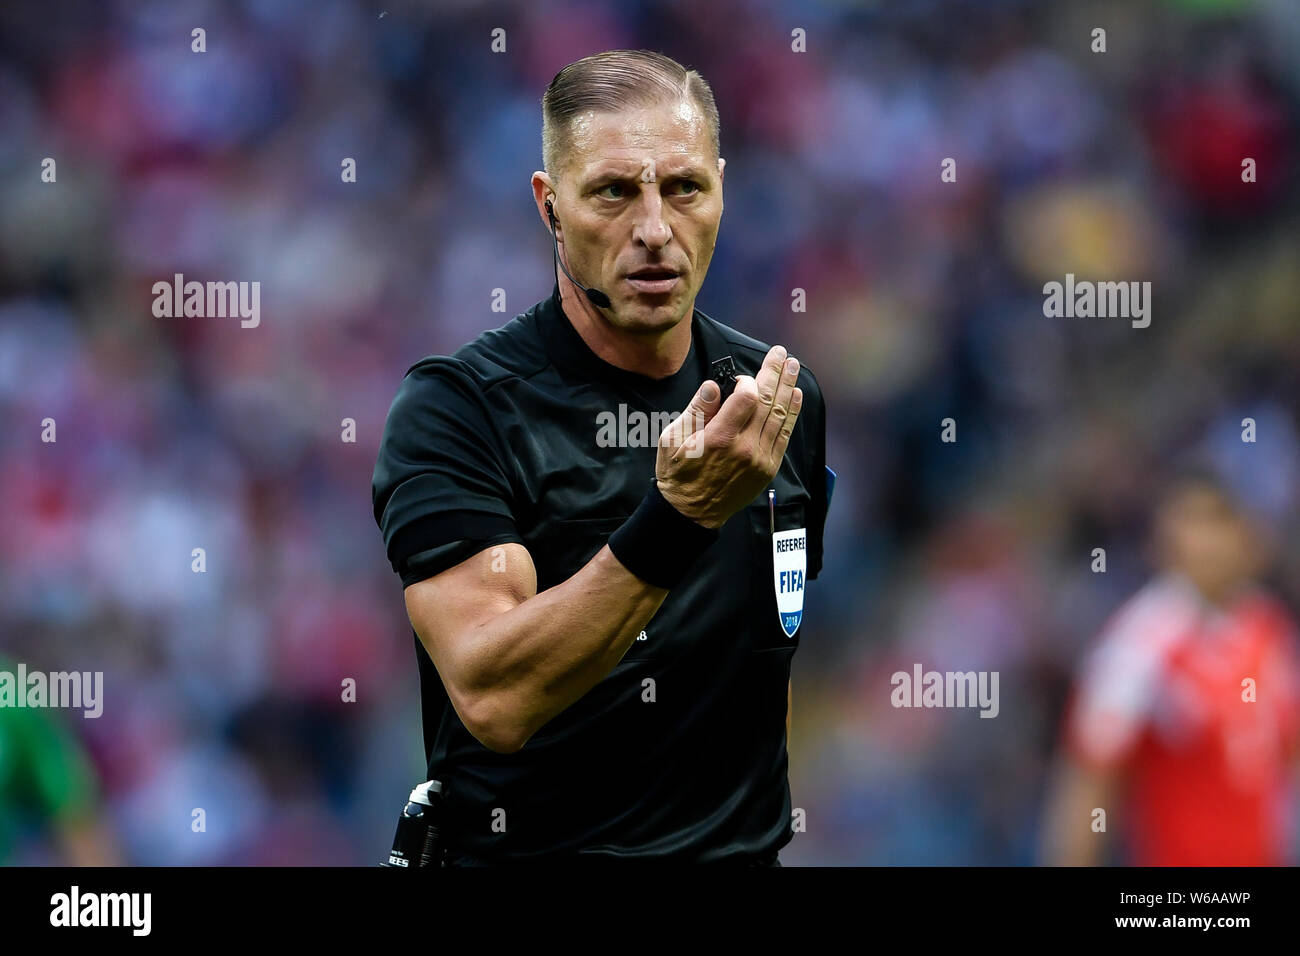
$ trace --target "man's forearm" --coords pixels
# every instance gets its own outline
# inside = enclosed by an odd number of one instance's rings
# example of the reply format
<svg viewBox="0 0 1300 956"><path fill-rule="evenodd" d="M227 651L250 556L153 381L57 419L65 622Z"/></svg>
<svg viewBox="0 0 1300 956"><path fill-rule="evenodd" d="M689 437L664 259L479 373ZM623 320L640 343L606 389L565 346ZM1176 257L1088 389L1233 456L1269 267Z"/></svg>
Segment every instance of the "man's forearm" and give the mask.
<svg viewBox="0 0 1300 956"><path fill-rule="evenodd" d="M1044 829L1041 841L1041 852L1044 864L1059 866L1094 866L1104 857L1107 834L1093 831L1091 825L1093 811L1099 807L1109 810L1116 788L1110 775L1087 770L1063 759L1055 769L1044 814Z"/></svg>
<svg viewBox="0 0 1300 956"><path fill-rule="evenodd" d="M613 669L667 596L668 590L651 586L633 575L615 558L607 546L602 548L593 559L567 581L533 596L478 626L467 644L466 659L460 663L470 695L479 702L476 724L488 728L504 749L518 749L546 723L581 698Z"/></svg>

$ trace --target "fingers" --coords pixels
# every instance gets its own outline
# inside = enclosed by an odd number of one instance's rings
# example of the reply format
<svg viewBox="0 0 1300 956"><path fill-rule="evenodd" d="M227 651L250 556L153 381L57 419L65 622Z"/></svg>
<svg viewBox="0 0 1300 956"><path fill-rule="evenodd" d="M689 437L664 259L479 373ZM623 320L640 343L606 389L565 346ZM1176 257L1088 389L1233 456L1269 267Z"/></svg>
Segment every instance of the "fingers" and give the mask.
<svg viewBox="0 0 1300 956"><path fill-rule="evenodd" d="M756 376L738 375L733 393L723 405L718 414L715 427L725 441L732 439L748 426L752 426L754 417L758 416L760 429L776 396L786 352L784 347L777 345L769 350Z"/></svg>
<svg viewBox="0 0 1300 956"><path fill-rule="evenodd" d="M777 345L771 348L767 354L759 371L755 377L760 402L764 405L770 407L774 401L788 354L783 346Z"/></svg>
<svg viewBox="0 0 1300 956"><path fill-rule="evenodd" d="M707 419L712 417L720 407L721 389L712 379L706 379L700 386L683 414L684 419L689 414L694 431L707 424ZM702 417L706 421L698 421Z"/></svg>
<svg viewBox="0 0 1300 956"><path fill-rule="evenodd" d="M693 437L702 432L707 424L717 413L722 404L721 399L721 392L716 382L707 379L695 393L685 410L664 429L659 439L659 447L673 452L673 460L677 459L684 445L690 444ZM698 448L702 450L699 438L695 438L691 450Z"/></svg>
<svg viewBox="0 0 1300 956"><path fill-rule="evenodd" d="M754 378L747 375L737 375L732 393L727 399L709 426L709 431L715 435L720 443L728 443L741 433L753 417L759 406L758 395Z"/></svg>
<svg viewBox="0 0 1300 956"><path fill-rule="evenodd" d="M771 464L774 474L779 469L801 409L803 397L802 389L795 387L792 392L789 414L785 418L778 432L772 450Z"/></svg>
<svg viewBox="0 0 1300 956"><path fill-rule="evenodd" d="M760 433L758 443L759 450L766 455L771 454L779 434L791 412L791 404L799 373L799 364L797 358L787 357L781 371L774 399Z"/></svg>

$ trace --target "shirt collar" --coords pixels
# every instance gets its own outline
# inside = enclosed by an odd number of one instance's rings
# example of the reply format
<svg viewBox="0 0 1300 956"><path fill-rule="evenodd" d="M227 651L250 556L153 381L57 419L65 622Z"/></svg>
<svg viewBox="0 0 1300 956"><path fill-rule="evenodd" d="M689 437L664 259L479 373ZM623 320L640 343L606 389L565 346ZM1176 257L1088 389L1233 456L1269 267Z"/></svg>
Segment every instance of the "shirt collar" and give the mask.
<svg viewBox="0 0 1300 956"><path fill-rule="evenodd" d="M1177 571L1167 570L1160 576L1164 587L1177 594L1192 610L1198 622L1198 633L1209 633L1216 632L1228 626L1231 622L1234 609L1242 597L1244 590L1231 598L1225 606L1218 606L1206 599L1190 579Z"/></svg>
<svg viewBox="0 0 1300 956"><path fill-rule="evenodd" d="M546 349L556 364L603 381L645 389L674 384L683 376L691 378L697 386L707 376L712 361L730 354L730 350L712 320L698 309L693 310L691 321L692 337L690 350L681 370L660 380L619 368L597 356L582 338L564 312L558 284L555 284L550 298L539 304L538 318Z"/></svg>

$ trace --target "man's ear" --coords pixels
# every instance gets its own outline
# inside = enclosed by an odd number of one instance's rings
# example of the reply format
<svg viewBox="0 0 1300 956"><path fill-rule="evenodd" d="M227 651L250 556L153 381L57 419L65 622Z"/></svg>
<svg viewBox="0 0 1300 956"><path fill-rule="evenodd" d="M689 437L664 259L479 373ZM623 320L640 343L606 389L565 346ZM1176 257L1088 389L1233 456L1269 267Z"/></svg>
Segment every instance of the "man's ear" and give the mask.
<svg viewBox="0 0 1300 956"><path fill-rule="evenodd" d="M721 182L724 178L725 159L719 156L718 165L718 169L720 180Z"/></svg>
<svg viewBox="0 0 1300 956"><path fill-rule="evenodd" d="M554 203L555 197L555 191L554 186L549 176L546 172L540 170L534 172L531 182L535 200L541 219L549 231L551 227L550 219L545 208L545 204L548 199Z"/></svg>

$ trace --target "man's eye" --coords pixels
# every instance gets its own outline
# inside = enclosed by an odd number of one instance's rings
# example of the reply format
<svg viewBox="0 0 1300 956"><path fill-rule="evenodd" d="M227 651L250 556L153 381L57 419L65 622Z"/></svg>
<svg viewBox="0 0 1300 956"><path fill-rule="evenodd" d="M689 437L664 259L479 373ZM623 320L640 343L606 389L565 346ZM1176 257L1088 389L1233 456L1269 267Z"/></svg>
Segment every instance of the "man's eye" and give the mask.
<svg viewBox="0 0 1300 956"><path fill-rule="evenodd" d="M626 188L623 183L615 182L606 185L597 189L596 194L605 198L614 199L626 198ZM679 180L674 185L679 191L678 195L693 195L701 191L700 184L692 180Z"/></svg>

